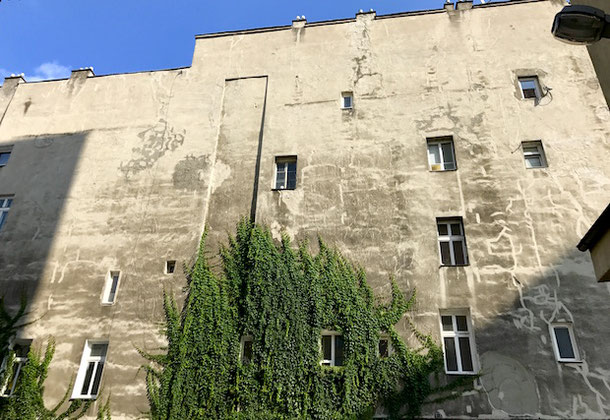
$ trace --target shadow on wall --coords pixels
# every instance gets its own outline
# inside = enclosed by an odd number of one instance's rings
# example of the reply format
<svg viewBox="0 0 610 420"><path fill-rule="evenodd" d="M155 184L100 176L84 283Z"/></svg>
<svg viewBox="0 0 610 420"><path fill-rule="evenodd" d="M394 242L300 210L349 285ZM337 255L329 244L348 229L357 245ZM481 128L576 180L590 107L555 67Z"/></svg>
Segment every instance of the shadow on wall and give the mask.
<svg viewBox="0 0 610 420"><path fill-rule="evenodd" d="M49 276L59 277L61 273L43 273L53 247L56 235L67 206L72 182L88 132L70 133L71 134L42 135L17 139L4 145L13 145L11 155L6 165L0 169L0 197L12 197L12 203L0 233L0 292L6 299L8 309L18 306L20 297L23 293L27 293L28 301L32 302ZM32 317L43 315L32 307Z"/></svg>

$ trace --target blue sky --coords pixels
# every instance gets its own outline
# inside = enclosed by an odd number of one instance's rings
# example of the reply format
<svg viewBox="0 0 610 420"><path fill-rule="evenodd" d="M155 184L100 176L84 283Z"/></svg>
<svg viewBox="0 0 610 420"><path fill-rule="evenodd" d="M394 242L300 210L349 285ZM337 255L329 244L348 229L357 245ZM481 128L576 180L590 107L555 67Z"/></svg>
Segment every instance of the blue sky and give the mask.
<svg viewBox="0 0 610 420"><path fill-rule="evenodd" d="M360 9L368 10L372 8L381 14L412 10L437 9L442 7L444 0L312 0L300 1L260 0L256 1L150 0L0 0L0 84L7 74L25 73L27 81L68 77L71 69L93 66L96 74L114 73L190 66L194 44L194 35L220 31L289 24L298 15L305 15L308 21L352 17ZM476 5L482 0L475 0Z"/></svg>

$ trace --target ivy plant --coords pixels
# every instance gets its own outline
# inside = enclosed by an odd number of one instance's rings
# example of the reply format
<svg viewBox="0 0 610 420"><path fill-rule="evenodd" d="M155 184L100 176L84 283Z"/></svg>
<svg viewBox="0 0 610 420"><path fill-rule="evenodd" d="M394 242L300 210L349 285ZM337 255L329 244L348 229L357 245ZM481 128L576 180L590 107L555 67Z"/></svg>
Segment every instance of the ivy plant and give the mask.
<svg viewBox="0 0 610 420"><path fill-rule="evenodd" d="M244 219L238 224L236 233L220 251L221 270L213 270L205 255L205 233L193 268L185 268L187 283L185 300L181 311L170 294L164 294L165 322L164 331L168 345L162 354L141 353L152 362L143 367L147 370L147 390L151 419L370 419L381 405L393 419L419 417L423 405L433 400L433 395L446 394L462 384L434 386L433 379L443 368L442 350L432 339L413 328L413 335L419 343L418 348L408 347L393 327L407 315L415 302L415 291L407 299L392 280L392 299L384 303L375 298L367 283L364 269L351 263L337 250L319 240L319 252L313 253L308 243L303 241L295 249L286 235L278 244L266 228ZM322 366L321 333L330 329L342 337L344 358L340 366ZM378 354L379 337L382 333L389 336L393 352L385 358ZM243 336L252 340L247 357L243 357Z"/></svg>

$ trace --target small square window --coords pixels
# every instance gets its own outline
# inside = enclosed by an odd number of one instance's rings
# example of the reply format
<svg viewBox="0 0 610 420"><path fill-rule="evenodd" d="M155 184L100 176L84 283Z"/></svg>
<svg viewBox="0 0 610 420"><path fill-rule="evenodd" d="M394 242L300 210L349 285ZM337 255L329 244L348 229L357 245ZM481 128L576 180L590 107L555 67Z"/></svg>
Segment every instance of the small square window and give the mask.
<svg viewBox="0 0 610 420"><path fill-rule="evenodd" d="M4 197L0 196L0 232L2 228L8 215L13 199L12 197Z"/></svg>
<svg viewBox="0 0 610 420"><path fill-rule="evenodd" d="M575 342L573 330L571 323L556 323L551 325L551 333L554 351L557 361L562 362L576 362L580 361L577 348Z"/></svg>
<svg viewBox="0 0 610 420"><path fill-rule="evenodd" d="M14 352L14 356L11 376L5 384L1 394L4 396L10 396L12 395L19 380L22 369L25 365L28 359L28 356L32 341L31 339L19 339L14 341L10 348L11 351ZM3 369L7 369L7 358L3 362Z"/></svg>
<svg viewBox="0 0 610 420"><path fill-rule="evenodd" d="M521 92L523 99L532 99L539 100L541 97L541 92L539 83L537 75L530 77L519 77L518 79Z"/></svg>
<svg viewBox="0 0 610 420"><path fill-rule="evenodd" d="M6 166L11 155L11 151L3 151L1 148L0 151L0 167Z"/></svg>
<svg viewBox="0 0 610 420"><path fill-rule="evenodd" d="M334 331L323 331L321 337L321 342L322 358L321 365L326 366L343 366L344 362L344 341L341 333Z"/></svg>
<svg viewBox="0 0 610 420"><path fill-rule="evenodd" d="M445 357L445 369L447 374L472 374L476 372L477 368L477 364L474 341L474 334L468 310L456 310L458 311L445 312L441 313L441 332L443 349Z"/></svg>
<svg viewBox="0 0 610 420"><path fill-rule="evenodd" d="M286 156L284 157L276 157L275 162L276 169L275 174L275 190L292 190L296 189L297 173L297 156Z"/></svg>
<svg viewBox="0 0 610 420"><path fill-rule="evenodd" d="M351 92L342 92L342 109L352 109L353 107L353 93Z"/></svg>
<svg viewBox="0 0 610 420"><path fill-rule="evenodd" d="M537 168L542 168L547 167L547 162L543 147L541 141L528 141L522 143L522 147L525 163L526 168L530 169Z"/></svg>
<svg viewBox="0 0 610 420"><path fill-rule="evenodd" d="M242 336L241 340L241 344L240 359L243 364L247 364L252 361L253 351L253 337L248 335L246 336Z"/></svg>
<svg viewBox="0 0 610 420"><path fill-rule="evenodd" d="M100 389L101 380L107 354L108 342L97 342L87 340L83 352L72 395L72 399L95 399Z"/></svg>
<svg viewBox="0 0 610 420"><path fill-rule="evenodd" d="M467 250L464 232L463 223L461 218L437 218L437 227L441 265L446 266L454 266L467 265L468 261Z"/></svg>
<svg viewBox="0 0 610 420"><path fill-rule="evenodd" d="M165 269L165 273L168 274L173 274L175 271L176 265L176 261L174 260L170 260L166 261Z"/></svg>
<svg viewBox="0 0 610 420"><path fill-rule="evenodd" d="M455 157L453 140L452 137L444 137L440 138L431 138L427 139L427 144L429 167L430 171L444 171L457 169L456 161Z"/></svg>
<svg viewBox="0 0 610 420"><path fill-rule="evenodd" d="M106 278L105 285L102 298L102 304L107 305L111 305L115 303L120 277L120 271L110 271Z"/></svg>

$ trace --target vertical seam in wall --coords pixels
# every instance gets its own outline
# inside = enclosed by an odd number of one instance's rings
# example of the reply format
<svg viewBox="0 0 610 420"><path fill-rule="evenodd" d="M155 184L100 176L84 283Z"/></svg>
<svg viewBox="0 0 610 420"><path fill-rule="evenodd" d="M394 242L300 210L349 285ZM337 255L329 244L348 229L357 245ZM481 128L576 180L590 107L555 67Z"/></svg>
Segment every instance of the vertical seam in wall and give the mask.
<svg viewBox="0 0 610 420"><path fill-rule="evenodd" d="M254 180L252 200L251 205L250 218L253 223L256 221L256 215L257 201L258 189L260 170L262 155L262 149L264 128L266 109L268 86L268 76L265 76L265 90L264 95L260 129L259 133L259 137Z"/></svg>
<svg viewBox="0 0 610 420"><path fill-rule="evenodd" d="M9 101L6 107L4 112L0 118L0 128L1 126L5 116L8 112L8 111L17 92L17 90L19 86L19 84L17 84Z"/></svg>

